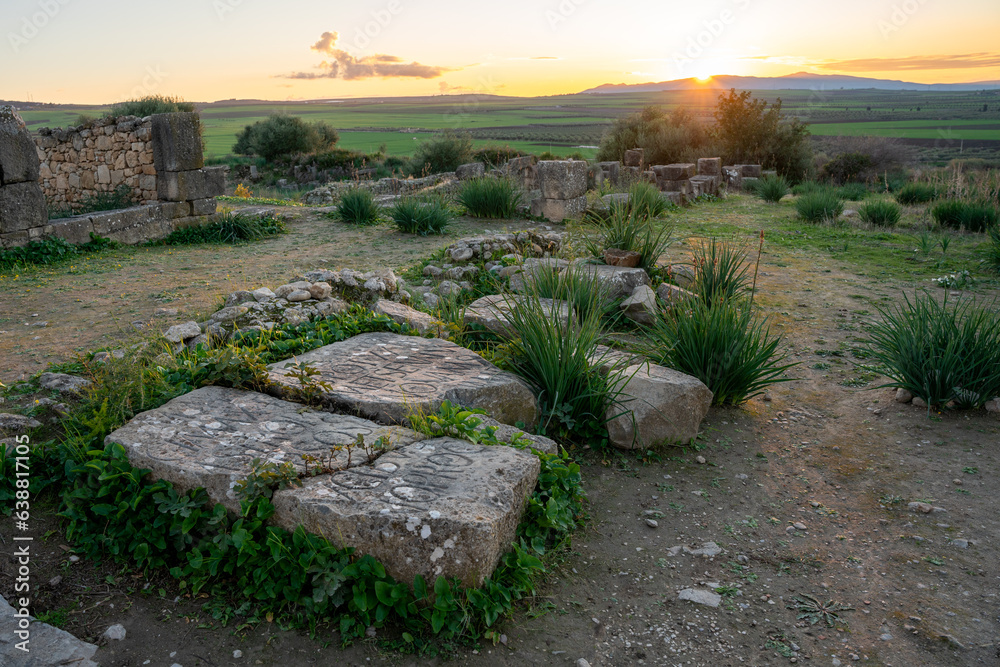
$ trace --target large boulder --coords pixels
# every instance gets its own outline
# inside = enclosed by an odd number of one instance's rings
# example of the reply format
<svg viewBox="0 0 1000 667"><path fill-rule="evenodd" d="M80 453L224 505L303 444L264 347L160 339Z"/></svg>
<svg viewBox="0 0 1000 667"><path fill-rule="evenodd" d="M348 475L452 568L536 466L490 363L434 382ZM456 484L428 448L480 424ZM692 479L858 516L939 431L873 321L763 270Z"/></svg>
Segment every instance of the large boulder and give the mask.
<svg viewBox="0 0 1000 667"><path fill-rule="evenodd" d="M473 324L481 326L492 332L505 337L511 337L515 336L510 320L510 312L527 298L509 293L485 296L473 302L465 309L464 320L467 325ZM568 326L571 310L569 302L543 298L539 298L538 302L541 308L552 317L562 322L564 326Z"/></svg>
<svg viewBox="0 0 1000 667"><path fill-rule="evenodd" d="M537 402L529 387L516 376L500 370L475 353L448 341L385 333L371 333L353 337L271 365L269 375L275 390L286 396L300 385L290 374L296 363L308 364L319 372L315 379L328 385L321 391L324 405L334 410L355 414L384 423L402 424L412 412L427 414L436 412L444 400L463 406L481 409L503 423L534 425L538 417Z"/></svg>
<svg viewBox="0 0 1000 667"><path fill-rule="evenodd" d="M587 179L588 165L586 161L578 160L555 160L553 161L539 161L535 167L536 171L536 183L541 192L542 197L548 199L559 199L563 200L574 199L584 196L587 190Z"/></svg>
<svg viewBox="0 0 1000 667"><path fill-rule="evenodd" d="M460 181L470 180L476 178L483 177L485 174L485 165L480 162L474 162L461 165L456 169L456 178Z"/></svg>
<svg viewBox="0 0 1000 667"><path fill-rule="evenodd" d="M625 317L636 323L649 326L654 322L658 310L657 295L649 285L639 285L633 291L631 295L620 304L620 309Z"/></svg>
<svg viewBox="0 0 1000 667"><path fill-rule="evenodd" d="M431 587L438 576L458 578L466 587L478 587L493 572L500 558L512 545L527 497L533 492L540 465L535 455L509 447L478 445L450 438L436 438L388 452L372 465L307 479L302 487L275 492L273 522L290 531L301 525L309 532L323 535L339 547L353 547L358 554L370 554L384 565L388 574L402 582L410 583L420 574Z"/></svg>
<svg viewBox="0 0 1000 667"><path fill-rule="evenodd" d="M98 667L97 663L91 660L97 650L97 646L83 641L63 630L39 621L30 616L25 608L11 606L4 597L0 597L0 665L15 667ZM25 640L24 636L15 633L26 631L23 623L29 624L27 630L28 634L27 652L19 649L17 644ZM16 605L18 601L16 597L12 597Z"/></svg>
<svg viewBox="0 0 1000 667"><path fill-rule="evenodd" d="M651 282L647 273L642 268L633 268L619 267L601 264L593 264L583 261L579 261L573 265L573 270L602 284L608 291L610 298L616 299L627 298L641 285L650 286Z"/></svg>
<svg viewBox="0 0 1000 667"><path fill-rule="evenodd" d="M300 404L284 401L263 394L213 386L202 388L174 399L160 407L140 414L106 438L106 442L121 444L134 467L150 469L154 478L169 481L181 492L204 487L212 503L220 503L234 511L239 511L240 503L234 491L235 483L248 477L254 459L276 463L291 463L300 474L309 469L302 456L309 456L322 461L325 467L348 466L348 451L332 449L356 444L359 435L367 446L402 447L425 438L420 434L400 427L379 425L361 418L305 409ZM350 457L350 466L366 464L364 451L354 451Z"/></svg>
<svg viewBox="0 0 1000 667"><path fill-rule="evenodd" d="M698 379L668 368L649 363L630 365L622 372L625 382L619 399L622 404L609 407L607 428L612 445L621 449L633 449L652 446L662 443L685 443L697 436L701 422L707 414L713 398L712 392Z"/></svg>
<svg viewBox="0 0 1000 667"><path fill-rule="evenodd" d="M37 184L39 177L39 160L36 145L19 114L11 106L0 106L0 186L27 182Z"/></svg>

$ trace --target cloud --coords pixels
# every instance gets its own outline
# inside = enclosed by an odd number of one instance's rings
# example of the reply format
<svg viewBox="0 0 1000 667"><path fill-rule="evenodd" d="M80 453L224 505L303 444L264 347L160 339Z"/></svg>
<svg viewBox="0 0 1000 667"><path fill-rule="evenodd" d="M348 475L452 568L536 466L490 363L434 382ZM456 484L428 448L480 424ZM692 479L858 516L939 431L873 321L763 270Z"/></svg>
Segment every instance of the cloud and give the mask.
<svg viewBox="0 0 1000 667"><path fill-rule="evenodd" d="M330 79L358 80L374 78L413 78L432 79L454 70L453 68L426 65L416 62L406 62L398 56L383 54L374 54L369 56L357 57L337 47L339 32L323 32L319 40L311 46L312 50L330 56L332 60L324 61L318 65L319 72L296 72L280 76L292 79Z"/></svg>
<svg viewBox="0 0 1000 667"><path fill-rule="evenodd" d="M831 69L841 71L859 71L928 70L978 68L1000 66L1000 53L981 52L977 53L956 55L916 56L897 58L868 58L827 62L818 66L826 69Z"/></svg>

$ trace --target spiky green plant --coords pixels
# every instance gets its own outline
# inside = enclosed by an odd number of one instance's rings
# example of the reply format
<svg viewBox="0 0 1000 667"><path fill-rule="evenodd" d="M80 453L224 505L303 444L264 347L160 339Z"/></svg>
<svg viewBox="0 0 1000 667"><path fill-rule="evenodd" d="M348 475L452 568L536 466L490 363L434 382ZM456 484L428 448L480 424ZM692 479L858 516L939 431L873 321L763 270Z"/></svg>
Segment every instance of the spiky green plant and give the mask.
<svg viewBox="0 0 1000 667"><path fill-rule="evenodd" d="M722 300L732 300L744 294L750 287L751 276L750 272L749 249L746 245L730 241L722 241L712 237L710 240L695 247L692 260L695 276L691 290L702 298L707 304Z"/></svg>
<svg viewBox="0 0 1000 667"><path fill-rule="evenodd" d="M789 193L789 186L786 180L781 175L768 174L760 179L754 187L754 194L761 199L767 202L775 203L781 200L785 195Z"/></svg>
<svg viewBox="0 0 1000 667"><path fill-rule="evenodd" d="M615 249L640 253L639 267L648 270L653 268L660 257L671 244L672 226L667 224L657 225L655 221L640 217L624 207L613 207L606 218L597 222L603 228L601 238L585 237L585 244L588 250L594 257L601 259L605 249Z"/></svg>
<svg viewBox="0 0 1000 667"><path fill-rule="evenodd" d="M629 188L629 201L628 206L633 216L641 220L651 220L662 216L670 206L658 188L653 184L641 181L632 184Z"/></svg>
<svg viewBox="0 0 1000 667"><path fill-rule="evenodd" d="M1000 222L1000 211L990 203L964 201L955 199L949 199L934 206L931 211L933 218L942 226L976 232L983 232Z"/></svg>
<svg viewBox="0 0 1000 667"><path fill-rule="evenodd" d="M796 202L796 209L799 216L810 223L817 223L827 220L835 220L843 211L843 202L833 190L820 190L800 196Z"/></svg>
<svg viewBox="0 0 1000 667"><path fill-rule="evenodd" d="M583 270L577 265L571 265L559 272L547 267L539 267L533 271L529 280L533 283L532 290L539 298L548 298L570 302L579 317L586 318L595 315L602 321L611 326L619 315L616 301L612 296L609 285L595 274L591 274Z"/></svg>
<svg viewBox="0 0 1000 667"><path fill-rule="evenodd" d="M938 196L938 190L935 185L928 183L911 182L906 184L895 193L896 200L901 204L907 205L930 202Z"/></svg>
<svg viewBox="0 0 1000 667"><path fill-rule="evenodd" d="M371 191L363 188L352 188L342 195L338 204L336 213L338 218L344 222L359 225L373 225L378 223L382 216L382 212Z"/></svg>
<svg viewBox="0 0 1000 667"><path fill-rule="evenodd" d="M1000 274L1000 225L994 225L989 228L988 232L990 239L986 252L986 258L985 262L988 268L995 273Z"/></svg>
<svg viewBox="0 0 1000 667"><path fill-rule="evenodd" d="M838 188L837 193L840 198L847 201L861 201L871 194L867 186L863 183L852 182L844 184Z"/></svg>
<svg viewBox="0 0 1000 667"><path fill-rule="evenodd" d="M930 406L945 406L952 402L959 408L979 407L1000 394L1000 320L994 303L989 306L981 306L971 299L960 299L951 305L946 297L940 302L924 291L912 299L905 294L902 304L878 309L882 319L871 325L866 346L872 358L886 368L885 375L891 380L882 387L899 387L924 400Z"/></svg>
<svg viewBox="0 0 1000 667"><path fill-rule="evenodd" d="M880 199L881 200L869 201L858 208L858 215L861 220L867 223L883 227L893 227L901 220L901 207L897 203L888 200Z"/></svg>
<svg viewBox="0 0 1000 667"><path fill-rule="evenodd" d="M484 177L468 180L463 183L457 197L459 203L465 208L469 215L474 217L496 219L514 219L517 215L517 210L523 198L523 194L518 185L509 179Z"/></svg>
<svg viewBox="0 0 1000 667"><path fill-rule="evenodd" d="M750 302L720 299L714 302L692 299L682 305L660 312L649 329L647 342L639 346L639 351L655 362L698 378L712 391L714 405L740 404L764 392L770 385L791 380L782 375L796 364L784 362L788 355L778 349L782 339L779 335L772 336L767 326L767 318L759 319L753 314Z"/></svg>
<svg viewBox="0 0 1000 667"><path fill-rule="evenodd" d="M445 204L438 199L424 200L412 197L407 197L396 203L391 210L390 214L396 226L401 232L426 236L430 234L443 234L452 218L451 212Z"/></svg>

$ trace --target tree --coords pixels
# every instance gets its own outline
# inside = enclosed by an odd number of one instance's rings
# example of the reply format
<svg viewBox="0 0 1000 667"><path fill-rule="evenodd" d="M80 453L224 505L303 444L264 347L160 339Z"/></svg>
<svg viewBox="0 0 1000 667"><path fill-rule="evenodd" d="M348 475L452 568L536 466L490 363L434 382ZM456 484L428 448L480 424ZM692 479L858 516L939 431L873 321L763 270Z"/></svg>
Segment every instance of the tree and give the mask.
<svg viewBox="0 0 1000 667"><path fill-rule="evenodd" d="M782 102L780 98L769 106L765 100L752 98L749 91L737 92L732 88L728 94L720 95L714 115L716 120L714 131L726 164L761 164L765 167L775 169L795 183L807 176L811 168L811 149L808 143L808 127L797 119L785 120L781 113Z"/></svg>
<svg viewBox="0 0 1000 667"><path fill-rule="evenodd" d="M661 107L647 106L639 112L617 120L603 137L597 160L606 161L623 160L625 151L634 148L643 148L645 162L649 164L667 164L691 160L701 156L698 152L707 145L708 128L682 106L668 115Z"/></svg>
<svg viewBox="0 0 1000 667"><path fill-rule="evenodd" d="M284 114L273 114L266 119L247 126L237 135L237 140L233 147L233 151L238 154L259 156L270 162L282 157L286 157L299 153L308 153L331 149L339 139L337 131L325 122L308 123L300 118Z"/></svg>

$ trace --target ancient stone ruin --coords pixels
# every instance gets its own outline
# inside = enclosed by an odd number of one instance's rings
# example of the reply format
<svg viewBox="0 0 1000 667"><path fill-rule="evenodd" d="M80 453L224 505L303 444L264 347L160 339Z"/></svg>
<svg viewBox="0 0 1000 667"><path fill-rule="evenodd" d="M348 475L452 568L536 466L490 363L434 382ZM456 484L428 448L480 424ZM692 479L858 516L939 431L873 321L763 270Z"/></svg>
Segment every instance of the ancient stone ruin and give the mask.
<svg viewBox="0 0 1000 667"><path fill-rule="evenodd" d="M33 240L54 236L76 244L88 242L93 234L127 244L162 238L175 229L202 224L216 211L215 197L225 192L225 167L204 167L199 118L196 113L159 114L144 118L128 117L96 120L88 125L63 129L42 128L33 139L15 110L6 106L0 114L0 247L22 246ZM49 214L123 187L128 189L137 206L49 220Z"/></svg>

